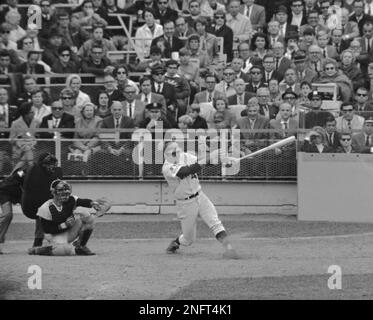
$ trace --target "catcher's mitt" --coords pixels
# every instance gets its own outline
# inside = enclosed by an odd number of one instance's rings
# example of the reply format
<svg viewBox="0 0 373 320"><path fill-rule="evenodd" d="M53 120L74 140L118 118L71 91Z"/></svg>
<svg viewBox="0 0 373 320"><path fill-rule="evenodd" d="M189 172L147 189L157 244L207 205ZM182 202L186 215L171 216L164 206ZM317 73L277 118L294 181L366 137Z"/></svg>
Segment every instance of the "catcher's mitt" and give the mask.
<svg viewBox="0 0 373 320"><path fill-rule="evenodd" d="M111 207L111 205L108 200L104 198L101 198L96 200L92 203L92 207L97 211L93 214L96 215L98 217L100 217L104 215Z"/></svg>

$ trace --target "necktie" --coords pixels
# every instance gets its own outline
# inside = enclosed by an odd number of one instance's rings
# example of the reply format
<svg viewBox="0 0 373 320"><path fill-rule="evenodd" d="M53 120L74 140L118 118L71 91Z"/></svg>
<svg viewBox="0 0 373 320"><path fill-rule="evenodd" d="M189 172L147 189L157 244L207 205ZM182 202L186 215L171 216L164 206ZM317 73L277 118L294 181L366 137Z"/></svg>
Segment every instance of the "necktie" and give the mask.
<svg viewBox="0 0 373 320"><path fill-rule="evenodd" d="M329 145L333 145L333 136L331 132L329 135Z"/></svg>
<svg viewBox="0 0 373 320"><path fill-rule="evenodd" d="M54 119L53 128L57 128L58 126L58 119Z"/></svg>
<svg viewBox="0 0 373 320"><path fill-rule="evenodd" d="M266 74L266 82L268 83L270 79L270 75L268 71Z"/></svg>
<svg viewBox="0 0 373 320"><path fill-rule="evenodd" d="M325 59L327 57L326 53L326 49L323 49L323 55Z"/></svg>
<svg viewBox="0 0 373 320"><path fill-rule="evenodd" d="M169 38L169 41L170 49L172 49L172 38L173 37Z"/></svg>
<svg viewBox="0 0 373 320"><path fill-rule="evenodd" d="M314 69L317 73L318 71L318 67L317 62L314 62Z"/></svg>
<svg viewBox="0 0 373 320"><path fill-rule="evenodd" d="M212 95L210 91L208 97L208 102L211 102L212 100Z"/></svg>
<svg viewBox="0 0 373 320"><path fill-rule="evenodd" d="M243 105L244 103L243 104L243 100L242 96L239 96L239 102L238 100L239 104L239 105Z"/></svg>
<svg viewBox="0 0 373 320"><path fill-rule="evenodd" d="M116 123L115 128L119 128L119 119L116 119Z"/></svg>
<svg viewBox="0 0 373 320"><path fill-rule="evenodd" d="M279 58L276 58L276 71L278 69L279 65Z"/></svg>
<svg viewBox="0 0 373 320"><path fill-rule="evenodd" d="M144 102L147 103L149 102L148 99L147 95L145 95L145 99Z"/></svg>
<svg viewBox="0 0 373 320"><path fill-rule="evenodd" d="M129 117L132 118L132 104L131 102L128 106L129 107L128 114L129 112Z"/></svg>
<svg viewBox="0 0 373 320"><path fill-rule="evenodd" d="M367 39L367 52L370 52L370 39Z"/></svg>
<svg viewBox="0 0 373 320"><path fill-rule="evenodd" d="M370 146L370 136L368 135L367 134L366 139L365 146Z"/></svg>
<svg viewBox="0 0 373 320"><path fill-rule="evenodd" d="M287 122L284 122L284 129L287 130L288 129L288 125Z"/></svg>
<svg viewBox="0 0 373 320"><path fill-rule="evenodd" d="M347 120L348 128L350 131L351 129L351 120Z"/></svg>
<svg viewBox="0 0 373 320"><path fill-rule="evenodd" d="M257 86L254 86L253 84L253 92L255 92L256 94L257 90Z"/></svg>

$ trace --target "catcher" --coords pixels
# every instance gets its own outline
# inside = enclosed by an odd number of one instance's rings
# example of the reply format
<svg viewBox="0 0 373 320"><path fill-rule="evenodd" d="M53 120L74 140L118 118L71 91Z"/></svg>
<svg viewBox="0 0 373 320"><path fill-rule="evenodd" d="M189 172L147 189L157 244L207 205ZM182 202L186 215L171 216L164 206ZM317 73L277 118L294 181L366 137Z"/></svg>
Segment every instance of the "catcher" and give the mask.
<svg viewBox="0 0 373 320"><path fill-rule="evenodd" d="M104 199L99 199L95 201L88 199L79 198L72 195L72 188L66 181L60 180L56 180L51 183L50 188L53 198L45 202L38 210L37 215L40 219L42 227L45 233L45 239L49 241L49 245L40 247L34 247L29 249L29 254L42 255L53 255L57 256L72 255L95 255L86 245L93 231L95 216L101 216L110 209L110 204ZM96 214L84 213L74 215L74 211L78 207L95 208Z"/></svg>

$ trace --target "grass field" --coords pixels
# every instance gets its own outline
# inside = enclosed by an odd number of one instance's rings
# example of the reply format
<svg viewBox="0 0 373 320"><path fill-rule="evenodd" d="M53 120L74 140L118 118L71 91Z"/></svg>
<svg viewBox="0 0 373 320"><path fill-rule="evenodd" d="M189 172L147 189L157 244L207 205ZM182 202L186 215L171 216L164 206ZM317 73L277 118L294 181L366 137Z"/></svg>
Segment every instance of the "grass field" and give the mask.
<svg viewBox="0 0 373 320"><path fill-rule="evenodd" d="M230 300L241 299L373 299L373 273L373 224L358 224L315 222L298 222L295 217L270 215L221 216L223 222L231 236L234 245L241 256L240 260L223 260L221 246L212 236L201 220L198 224L198 240L190 247L183 247L177 255L166 255L165 248L180 230L179 224L173 215L152 216L108 215L99 220L88 246L98 255L90 257L47 257L26 255L26 250L32 244L33 224L21 215L17 215L9 230L4 255L0 255L0 299L137 299L142 300L165 299L226 299ZM339 265L342 270L342 290L332 290L328 289L328 269L329 265ZM42 290L30 290L27 285L30 276L27 272L30 265L39 265L42 271Z"/></svg>

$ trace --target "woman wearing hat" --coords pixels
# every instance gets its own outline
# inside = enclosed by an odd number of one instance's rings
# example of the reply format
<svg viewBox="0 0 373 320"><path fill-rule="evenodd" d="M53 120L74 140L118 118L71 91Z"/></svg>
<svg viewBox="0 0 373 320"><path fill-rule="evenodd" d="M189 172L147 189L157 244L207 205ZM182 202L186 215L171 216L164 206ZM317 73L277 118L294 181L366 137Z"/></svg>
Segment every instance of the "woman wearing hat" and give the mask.
<svg viewBox="0 0 373 320"><path fill-rule="evenodd" d="M331 147L327 146L325 137L326 133L323 127L316 126L312 128L312 129L306 136L304 139L304 143L302 149L300 149L304 152L311 153L331 153L335 150Z"/></svg>
<svg viewBox="0 0 373 320"><path fill-rule="evenodd" d="M354 90L355 90L360 87L364 87L365 85L365 80L363 74L360 69L360 68L356 63L356 58L352 50L348 49L347 49L342 52L340 56L341 60L340 65L340 69L352 82Z"/></svg>
<svg viewBox="0 0 373 320"><path fill-rule="evenodd" d="M163 35L163 27L155 22L153 10L146 8L143 13L144 21L145 19L145 24L137 29L135 36L135 40L136 52L138 57L140 61L144 59L149 57L150 53L150 48L152 40L162 35Z"/></svg>

